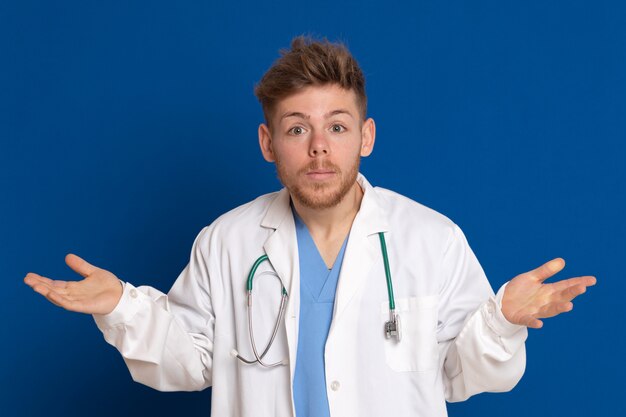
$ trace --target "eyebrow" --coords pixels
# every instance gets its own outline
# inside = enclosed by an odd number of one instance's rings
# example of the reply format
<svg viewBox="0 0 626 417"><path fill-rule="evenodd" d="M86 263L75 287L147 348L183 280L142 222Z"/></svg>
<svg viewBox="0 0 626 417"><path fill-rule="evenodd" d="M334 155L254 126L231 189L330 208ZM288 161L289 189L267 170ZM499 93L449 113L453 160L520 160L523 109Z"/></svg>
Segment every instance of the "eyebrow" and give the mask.
<svg viewBox="0 0 626 417"><path fill-rule="evenodd" d="M283 114L279 120L279 121L285 118L290 117L296 117L301 118L306 120L310 119L310 116L300 112L288 112L284 114ZM325 120L326 119L340 114L345 114L353 118L355 117L346 109L338 109L330 112L324 115Z"/></svg>

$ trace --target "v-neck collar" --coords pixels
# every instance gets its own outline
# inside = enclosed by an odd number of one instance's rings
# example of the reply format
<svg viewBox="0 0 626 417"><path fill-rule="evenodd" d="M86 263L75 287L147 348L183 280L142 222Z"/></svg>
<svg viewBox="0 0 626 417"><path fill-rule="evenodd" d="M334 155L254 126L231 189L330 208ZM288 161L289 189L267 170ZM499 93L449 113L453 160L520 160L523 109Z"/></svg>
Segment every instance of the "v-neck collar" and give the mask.
<svg viewBox="0 0 626 417"><path fill-rule="evenodd" d="M319 302L334 302L337 283L346 246L349 238L349 233L345 239L332 267L328 269L306 225L299 216L292 205L292 209L296 230L301 273L301 286L307 289L314 301Z"/></svg>

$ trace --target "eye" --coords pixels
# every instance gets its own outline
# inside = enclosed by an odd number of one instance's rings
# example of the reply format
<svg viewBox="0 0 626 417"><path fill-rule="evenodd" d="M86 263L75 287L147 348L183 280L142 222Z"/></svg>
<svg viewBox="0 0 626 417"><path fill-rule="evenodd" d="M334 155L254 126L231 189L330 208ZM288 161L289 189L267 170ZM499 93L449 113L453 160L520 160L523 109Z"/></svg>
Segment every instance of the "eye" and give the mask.
<svg viewBox="0 0 626 417"><path fill-rule="evenodd" d="M288 130L289 135L290 134L295 135L302 135L305 131L303 127L299 126L295 126Z"/></svg>
<svg viewBox="0 0 626 417"><path fill-rule="evenodd" d="M334 133L341 133L345 131L346 129L345 127L339 124L335 124L331 126L331 131Z"/></svg>

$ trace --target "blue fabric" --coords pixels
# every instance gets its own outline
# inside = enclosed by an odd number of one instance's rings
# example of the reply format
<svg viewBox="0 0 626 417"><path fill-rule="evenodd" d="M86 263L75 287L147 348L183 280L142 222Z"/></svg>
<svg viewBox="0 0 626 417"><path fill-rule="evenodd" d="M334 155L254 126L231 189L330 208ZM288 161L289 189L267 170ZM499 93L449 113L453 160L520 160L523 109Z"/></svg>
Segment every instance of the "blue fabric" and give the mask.
<svg viewBox="0 0 626 417"><path fill-rule="evenodd" d="M293 209L295 222L300 266L300 302L299 333L296 364L294 379L294 400L297 417L321 417L330 415L326 387L324 355L324 350L332 318L337 283L348 237L344 242L332 268L328 269L313 240L306 226Z"/></svg>

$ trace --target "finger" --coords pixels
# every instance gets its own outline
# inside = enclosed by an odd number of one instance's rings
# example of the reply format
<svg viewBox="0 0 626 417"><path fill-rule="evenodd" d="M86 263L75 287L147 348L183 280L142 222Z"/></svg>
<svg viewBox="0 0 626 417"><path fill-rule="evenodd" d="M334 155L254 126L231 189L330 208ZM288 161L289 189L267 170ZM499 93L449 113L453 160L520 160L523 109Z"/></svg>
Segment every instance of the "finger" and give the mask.
<svg viewBox="0 0 626 417"><path fill-rule="evenodd" d="M63 296L55 292L52 292L49 297L50 301L57 303L61 307L69 311L89 314L92 311L88 309L87 305L82 298L78 297Z"/></svg>
<svg viewBox="0 0 626 417"><path fill-rule="evenodd" d="M53 280L39 275L31 272L30 272L25 276L24 281L25 283L32 286L32 284L41 282L42 283L52 284Z"/></svg>
<svg viewBox="0 0 626 417"><path fill-rule="evenodd" d="M580 277L576 277L563 280L550 284L551 289L555 291L562 291L574 286L581 285L587 287L595 285L597 281L595 277L591 276L584 276Z"/></svg>
<svg viewBox="0 0 626 417"><path fill-rule="evenodd" d="M79 311L76 306L77 303L73 300L67 298L55 292L51 292L47 298L52 302L65 309L69 311L75 311L73 312Z"/></svg>
<svg viewBox="0 0 626 417"><path fill-rule="evenodd" d="M557 303L553 303L542 308L540 312L535 317L542 318L548 318L556 316L562 313L568 312L573 309L573 303L569 302L561 302Z"/></svg>
<svg viewBox="0 0 626 417"><path fill-rule="evenodd" d="M63 296L59 295L46 284L39 283L32 286L33 290L43 296L51 302L59 307L63 307L62 304L63 300Z"/></svg>
<svg viewBox="0 0 626 417"><path fill-rule="evenodd" d="M66 288L58 288L53 285L43 282L38 282L33 285L33 289L38 290L34 287L36 286L38 287L40 291L54 292L66 297L69 295L70 291ZM44 295L46 294L41 294Z"/></svg>
<svg viewBox="0 0 626 417"><path fill-rule="evenodd" d="M588 288L584 285L576 285L568 288L561 292L561 301L570 301L586 292L586 288Z"/></svg>
<svg viewBox="0 0 626 417"><path fill-rule="evenodd" d="M570 279L553 284L551 297L549 297L549 301L557 302L558 301L570 301L587 291L587 287L594 285L596 281L594 277L580 277Z"/></svg>
<svg viewBox="0 0 626 417"><path fill-rule="evenodd" d="M83 277L87 277L94 272L99 269L78 256L73 254L69 254L65 257L65 261L68 266Z"/></svg>
<svg viewBox="0 0 626 417"><path fill-rule="evenodd" d="M52 289L44 284L37 284L33 289L37 292L45 297L49 301L57 306L65 309L69 311L80 311L78 304L82 304L77 302L72 298L59 293L59 292Z"/></svg>
<svg viewBox="0 0 626 417"><path fill-rule="evenodd" d="M565 261L561 258L556 258L531 271L527 273L532 277L539 282L543 282L548 278L554 275L563 269L565 265Z"/></svg>
<svg viewBox="0 0 626 417"><path fill-rule="evenodd" d="M43 284L59 289L65 289L67 286L67 281L57 280L53 280L33 273L29 273L24 277L24 282L31 287L36 284Z"/></svg>
<svg viewBox="0 0 626 417"><path fill-rule="evenodd" d="M537 318L531 315L527 315L520 318L517 324L523 325L527 327L538 329L542 327L543 326L543 322Z"/></svg>
<svg viewBox="0 0 626 417"><path fill-rule="evenodd" d="M57 293L56 292L50 291L46 296L47 299L54 304L60 307L65 308L65 302L66 302L65 298Z"/></svg>
<svg viewBox="0 0 626 417"><path fill-rule="evenodd" d="M48 297L49 292L50 294L50 289L44 284L39 283L35 283L31 285L31 286L34 291L40 294L50 301L52 303L60 307L61 307L58 303Z"/></svg>
<svg viewBox="0 0 626 417"><path fill-rule="evenodd" d="M568 288L562 292L561 297L562 301L568 301L568 302L572 300L578 296L586 292L586 286L580 285L576 285L578 286L573 286Z"/></svg>
<svg viewBox="0 0 626 417"><path fill-rule="evenodd" d="M58 280L52 280L52 286L53 286L58 289L64 289L68 288L68 284L70 284L66 281Z"/></svg>
<svg viewBox="0 0 626 417"><path fill-rule="evenodd" d="M37 292L46 291L47 292L53 291L58 293L66 297L70 295L70 288L66 285L56 285L54 281L48 279L46 280L41 280L36 277L28 276L24 279L26 283ZM39 291L38 290L34 287L38 287ZM67 284L66 281L62 283Z"/></svg>

